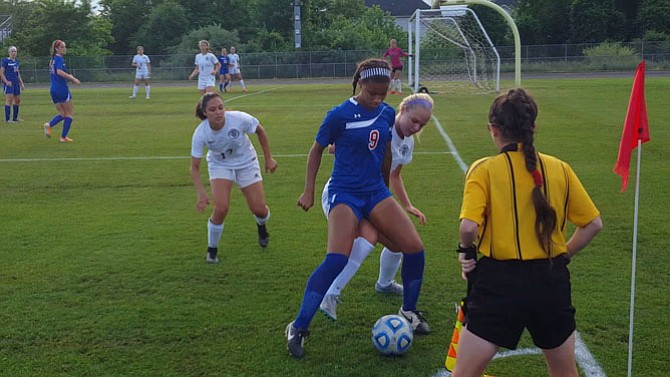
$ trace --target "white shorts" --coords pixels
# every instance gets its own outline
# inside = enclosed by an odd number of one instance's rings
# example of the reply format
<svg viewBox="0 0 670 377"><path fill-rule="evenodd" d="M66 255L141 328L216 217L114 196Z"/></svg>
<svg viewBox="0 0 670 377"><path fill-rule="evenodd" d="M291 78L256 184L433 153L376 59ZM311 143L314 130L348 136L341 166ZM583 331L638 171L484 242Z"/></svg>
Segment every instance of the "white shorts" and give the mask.
<svg viewBox="0 0 670 377"><path fill-rule="evenodd" d="M146 80L150 79L150 74L147 72L137 72L135 76L135 79L138 80Z"/></svg>
<svg viewBox="0 0 670 377"><path fill-rule="evenodd" d="M237 184L240 188L244 188L262 180L261 169L257 158L252 165L242 168L233 169L215 164L208 164L208 168L210 180L219 179L223 179L231 181Z"/></svg>
<svg viewBox="0 0 670 377"><path fill-rule="evenodd" d="M326 218L328 218L329 210L330 210L330 206L328 194L328 187L330 182L330 178L324 186L322 193L321 202L323 211Z"/></svg>
<svg viewBox="0 0 670 377"><path fill-rule="evenodd" d="M238 68L231 68L230 67L229 72L231 75L234 74L238 74L240 73L240 69Z"/></svg>
<svg viewBox="0 0 670 377"><path fill-rule="evenodd" d="M200 90L204 90L208 87L214 87L216 82L216 77L208 74L205 77L201 76L198 77L198 84L197 88Z"/></svg>

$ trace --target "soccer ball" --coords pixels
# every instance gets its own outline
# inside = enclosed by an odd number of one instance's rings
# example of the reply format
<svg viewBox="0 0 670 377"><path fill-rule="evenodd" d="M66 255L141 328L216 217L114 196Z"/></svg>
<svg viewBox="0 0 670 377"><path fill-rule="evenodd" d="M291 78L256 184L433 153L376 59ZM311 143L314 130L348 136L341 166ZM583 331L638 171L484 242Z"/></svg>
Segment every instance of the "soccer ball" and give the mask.
<svg viewBox="0 0 670 377"><path fill-rule="evenodd" d="M413 329L407 320L403 316L393 314L383 316L377 320L372 329L372 341L375 347L384 355L400 355L407 351L411 345L413 340Z"/></svg>

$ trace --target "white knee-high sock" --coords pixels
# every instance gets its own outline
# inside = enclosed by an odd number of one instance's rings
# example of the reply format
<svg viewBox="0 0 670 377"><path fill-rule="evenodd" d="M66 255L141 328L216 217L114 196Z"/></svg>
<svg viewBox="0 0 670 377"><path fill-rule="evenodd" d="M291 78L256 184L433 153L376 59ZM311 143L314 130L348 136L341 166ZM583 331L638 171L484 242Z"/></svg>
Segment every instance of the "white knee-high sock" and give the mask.
<svg viewBox="0 0 670 377"><path fill-rule="evenodd" d="M138 89L138 85L134 85L132 91L132 96L135 97L137 93Z"/></svg>
<svg viewBox="0 0 670 377"><path fill-rule="evenodd" d="M382 286L388 286L393 281L401 263L402 259L402 253L389 251L385 246L380 255L380 269L378 281L377 283Z"/></svg>
<svg viewBox="0 0 670 377"><path fill-rule="evenodd" d="M242 88L242 89L246 89L246 84L245 86L244 80L241 80L239 81Z"/></svg>
<svg viewBox="0 0 670 377"><path fill-rule="evenodd" d="M214 224L208 219L208 247L218 248L219 243L223 232L224 227L224 223L218 224Z"/></svg>
<svg viewBox="0 0 670 377"><path fill-rule="evenodd" d="M357 237L354 241L351 252L347 264L330 286L326 294L327 295L339 295L341 291L354 276L369 253L374 249L374 245L370 244L367 240L361 237Z"/></svg>
<svg viewBox="0 0 670 377"><path fill-rule="evenodd" d="M145 88L145 95L146 97L150 97L150 85L146 85Z"/></svg>
<svg viewBox="0 0 670 377"><path fill-rule="evenodd" d="M398 91L400 92L402 90L401 83L401 79L396 79L396 86Z"/></svg>

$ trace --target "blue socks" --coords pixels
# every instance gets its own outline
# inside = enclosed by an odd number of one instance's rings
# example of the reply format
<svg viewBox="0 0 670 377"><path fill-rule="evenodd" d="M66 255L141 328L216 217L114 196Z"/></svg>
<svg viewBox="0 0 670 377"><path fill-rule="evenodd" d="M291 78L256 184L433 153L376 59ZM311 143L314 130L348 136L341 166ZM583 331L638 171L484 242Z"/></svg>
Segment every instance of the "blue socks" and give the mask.
<svg viewBox="0 0 670 377"><path fill-rule="evenodd" d="M418 252L420 253L407 254L403 254L403 258L401 274L404 289L403 302L403 310L415 310L421 288L425 261L425 251Z"/></svg>
<svg viewBox="0 0 670 377"><path fill-rule="evenodd" d="M62 129L61 137L67 137L68 134L71 126L72 121L73 121L71 117L65 117L64 120L63 131Z"/></svg>
<svg viewBox="0 0 670 377"><path fill-rule="evenodd" d="M13 116L13 120L18 120L19 110L19 105L15 105L17 104L13 105L13 110L14 114Z"/></svg>
<svg viewBox="0 0 670 377"><path fill-rule="evenodd" d="M54 127L56 125L62 120L63 120L63 116L59 114L57 115L49 121L49 125L50 127Z"/></svg>
<svg viewBox="0 0 670 377"><path fill-rule="evenodd" d="M10 119L10 115L11 109L10 105L5 105L5 117L6 121L9 121Z"/></svg>
<svg viewBox="0 0 670 377"><path fill-rule="evenodd" d="M316 268L308 280L300 310L294 322L295 327L302 330L306 330L315 314L326 292L334 280L340 273L347 263L348 257L344 255L335 253L328 253L325 257L324 261Z"/></svg>

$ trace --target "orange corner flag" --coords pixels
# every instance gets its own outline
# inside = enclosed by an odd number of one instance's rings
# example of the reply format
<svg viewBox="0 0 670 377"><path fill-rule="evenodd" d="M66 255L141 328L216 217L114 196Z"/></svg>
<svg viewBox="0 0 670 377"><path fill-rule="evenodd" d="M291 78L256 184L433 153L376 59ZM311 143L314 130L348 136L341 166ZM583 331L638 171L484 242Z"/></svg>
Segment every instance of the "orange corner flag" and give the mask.
<svg viewBox="0 0 670 377"><path fill-rule="evenodd" d="M644 143L650 140L646 104L644 92L645 72L645 61L641 61L638 66L635 75L624 126L617 159L614 168L614 172L622 176L622 187L621 191L625 193L628 183L630 164L631 151L636 148L639 140Z"/></svg>

